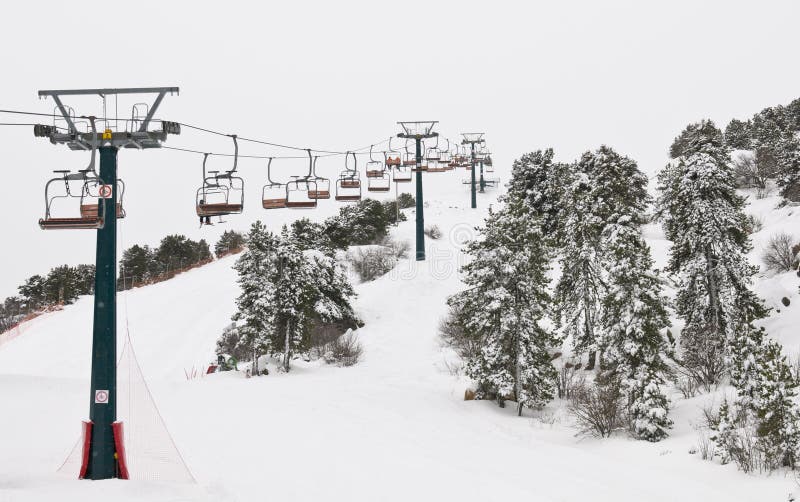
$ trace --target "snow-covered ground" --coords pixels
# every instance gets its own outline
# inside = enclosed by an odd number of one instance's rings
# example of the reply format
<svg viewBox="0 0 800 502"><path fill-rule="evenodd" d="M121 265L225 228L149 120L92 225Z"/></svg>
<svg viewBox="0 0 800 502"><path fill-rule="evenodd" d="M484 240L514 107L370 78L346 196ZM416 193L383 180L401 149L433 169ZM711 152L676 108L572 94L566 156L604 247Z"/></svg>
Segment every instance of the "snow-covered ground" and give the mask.
<svg viewBox="0 0 800 502"><path fill-rule="evenodd" d="M184 372L202 368L213 356L215 341L230 320L237 291L231 256L159 284L120 294L120 337L128 324L141 366L163 417L198 484L143 481L79 481L55 472L73 445L87 412L92 306L91 297L26 323L19 335L0 346L0 502L59 500L238 501L270 500L393 501L423 500L650 501L785 501L798 486L794 478L781 474L768 477L741 474L734 466L719 466L687 453L697 440L692 424L698 422L706 396L685 400L673 395L675 428L667 440L654 444L618 437L604 440L577 438L561 402L520 418L490 402L463 401L466 382L450 373L448 352L438 343L437 324L446 311L445 298L459 289L457 267L464 259L458 245L471 236L496 195L480 195L478 211L469 209L469 196L460 183L461 172L426 176L426 223L439 225L444 237L428 243L428 261L421 264L409 259L378 281L357 285L357 308L367 325L358 332L365 349L362 362L350 368L298 364L291 373L248 379L235 371L187 380ZM764 324L794 352L799 344L797 277L788 274L759 277L758 291L772 307L787 295L793 303ZM765 228L755 236L754 258L774 230L797 228L800 208L774 209L776 198L754 201L750 209L764 218ZM669 245L656 225L645 228L659 266L664 264ZM394 232L397 239L413 240L413 211ZM232 218L229 227L246 230Z"/></svg>

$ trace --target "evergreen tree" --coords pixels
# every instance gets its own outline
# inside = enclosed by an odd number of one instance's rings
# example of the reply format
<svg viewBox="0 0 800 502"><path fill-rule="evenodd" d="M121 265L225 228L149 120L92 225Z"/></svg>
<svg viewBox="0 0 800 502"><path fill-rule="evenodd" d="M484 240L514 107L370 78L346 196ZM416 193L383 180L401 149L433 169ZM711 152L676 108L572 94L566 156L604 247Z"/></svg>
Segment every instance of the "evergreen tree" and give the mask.
<svg viewBox="0 0 800 502"><path fill-rule="evenodd" d="M134 245L124 251L120 263L120 276L119 281L125 289L140 285L151 279L158 274L158 267L155 261L153 250L148 246Z"/></svg>
<svg viewBox="0 0 800 502"><path fill-rule="evenodd" d="M234 267L238 274L238 283L242 292L236 300L237 311L232 318L237 324L237 333L239 337L239 348L248 352L253 358L252 375L258 375L258 356L270 353L275 347L270 336L275 323L275 314L271 299L276 295L276 285L273 280L276 257L277 239L272 233L268 232L261 222L257 221L251 227L246 240L247 248L236 261Z"/></svg>
<svg viewBox="0 0 800 502"><path fill-rule="evenodd" d="M798 383L790 368L779 344L772 340L768 340L763 348L759 373L758 399L755 404L758 423L757 432L762 450L766 452L772 468L780 466L795 468L800 442L800 410L796 401Z"/></svg>
<svg viewBox="0 0 800 502"><path fill-rule="evenodd" d="M364 199L357 204L342 206L338 215L326 219L324 224L326 232L335 248L344 249L352 245L362 245L375 243L387 235L389 226L395 218L394 213L389 214L387 207L380 202L372 199Z"/></svg>
<svg viewBox="0 0 800 502"><path fill-rule="evenodd" d="M95 271L95 265L91 264L82 264L75 267L77 295L88 295L94 293Z"/></svg>
<svg viewBox="0 0 800 502"><path fill-rule="evenodd" d="M244 237L241 233L231 230L225 230L214 247L214 253L218 258L239 250L244 246Z"/></svg>
<svg viewBox="0 0 800 502"><path fill-rule="evenodd" d="M231 347L231 336L238 336L240 343L252 349L255 360L259 354L281 354L283 370L289 371L293 355L308 348L310 332L321 324L340 326L344 329L358 327L361 323L350 304L355 293L342 269L331 256L316 250L302 250L291 232L284 225L280 237L269 233L260 222L256 222L247 237L247 249L235 263L242 292L237 302L238 311L232 319L242 322L233 333L226 334L225 347Z"/></svg>
<svg viewBox="0 0 800 502"><path fill-rule="evenodd" d="M783 196L793 200L800 200L800 139L795 135L797 131L793 109L781 106L766 108L753 117L751 131L753 145L757 152L757 162L770 162L769 166L762 166L777 174L777 180Z"/></svg>
<svg viewBox="0 0 800 502"><path fill-rule="evenodd" d="M47 305L62 304L69 304L75 301L79 297L78 286L78 277L75 269L67 265L52 268L45 280L44 289L45 287L45 301Z"/></svg>
<svg viewBox="0 0 800 502"><path fill-rule="evenodd" d="M752 127L749 121L745 122L733 118L725 129L724 138L727 146L731 149L748 150L752 148L751 127Z"/></svg>
<svg viewBox="0 0 800 502"><path fill-rule="evenodd" d="M25 312L35 312L46 305L45 288L45 278L38 274L27 278L24 284L18 287L19 294L23 302Z"/></svg>
<svg viewBox="0 0 800 502"><path fill-rule="evenodd" d="M315 277L306 257L289 234L288 229L284 225L276 250L275 293L271 308L274 313L275 325L271 332L272 346L283 348L283 369L288 372L293 354L303 348L304 334L311 317L315 298L314 291Z"/></svg>
<svg viewBox="0 0 800 502"><path fill-rule="evenodd" d="M746 254L750 249L743 209L744 201L735 191L732 171L721 132L708 120L688 127L679 138L681 155L659 174L659 214L663 221L666 236L672 241L668 270L679 278L675 312L686 322L681 337L683 363L705 386L717 383L727 368L725 362L728 341L733 339L736 332L754 320L764 316L767 312L760 301L749 289L752 276L757 270L747 262Z"/></svg>
<svg viewBox="0 0 800 502"><path fill-rule="evenodd" d="M293 222L290 227L291 235L301 250L315 249L327 254L332 254L335 250L324 224L314 222L307 218L301 218Z"/></svg>
<svg viewBox="0 0 800 502"><path fill-rule="evenodd" d="M451 297L448 302L457 314L459 321L481 343L481 349L466 361L467 374L479 384L482 397L495 393L500 402L509 395L517 401L520 414L523 406L540 407L553 399L556 373L552 364L549 350L557 344L552 334L540 324L548 306L549 296L547 292L549 259L540 226L541 222L521 200L510 198L504 209L488 217L483 228L478 229L482 239L468 242L466 252L474 259L462 268L467 289Z"/></svg>
<svg viewBox="0 0 800 502"><path fill-rule="evenodd" d="M534 213L542 218L542 229L545 236L555 238L558 232L560 217L563 209L563 201L568 189L571 175L568 165L552 161L554 154L552 149L548 148L523 155L513 163L511 179L507 186L509 197L524 200L530 207Z"/></svg>
<svg viewBox="0 0 800 502"><path fill-rule="evenodd" d="M564 336L572 339L575 350L579 353L589 351L588 370L595 367L599 325L602 301L606 294L606 265L601 238L608 224L622 218L635 226L643 222L632 218L643 219L647 180L632 160L618 154L606 145L594 152L586 152L573 168L576 174L568 195L562 230L560 260L562 275L556 287L555 310L558 322Z"/></svg>
<svg viewBox="0 0 800 502"><path fill-rule="evenodd" d="M669 400L665 392L665 374L669 370L662 354L668 349L660 330L669 326L668 314L665 306L668 300L661 293L662 281L653 270L653 260L639 228L623 219L606 230L604 246L608 265L608 292L603 302L602 327L603 334L599 343L604 355L604 366L612 377L620 380L622 390L627 397L627 404L632 423L633 432L637 437L651 441L658 441L666 437L672 422L668 417Z"/></svg>

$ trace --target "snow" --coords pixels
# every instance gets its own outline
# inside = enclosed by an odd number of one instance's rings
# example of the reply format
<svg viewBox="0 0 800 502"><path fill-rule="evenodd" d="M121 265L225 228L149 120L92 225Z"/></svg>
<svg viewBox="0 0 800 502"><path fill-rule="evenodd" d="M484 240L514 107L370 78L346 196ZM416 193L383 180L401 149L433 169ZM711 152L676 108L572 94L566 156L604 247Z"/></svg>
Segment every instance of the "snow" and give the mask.
<svg viewBox="0 0 800 502"><path fill-rule="evenodd" d="M481 221L495 194L479 195L479 211L469 209L469 193L461 186L458 173L426 175L426 224L439 224L444 237L428 243L426 263L407 258L386 276L357 286L357 310L367 324L357 332L364 347L363 361L349 369L299 362L291 373L248 379L234 371L187 381L184 370L200 369L213 358L214 343L230 319L238 292L233 255L165 282L120 294L119 329L121 338L128 326L142 368L165 421L198 484L133 481L78 481L55 472L76 440L87 406L92 307L91 297L28 322L19 336L0 345L0 450L0 502L52 500L181 501L307 500L388 501L428 500L647 501L782 501L797 487L791 476L753 476L688 455L697 438L693 428L709 395L687 400L672 394L674 427L669 438L656 444L619 437L603 440L576 437L562 403L557 401L542 411L516 418L513 405L500 410L494 403L462 400L468 383L447 371L454 356L437 341L437 324L446 311L445 298L461 287L456 268L466 260L458 247ZM800 300L788 274L759 278L757 290L770 301L790 291L793 305L766 320L767 329L796 350L800 342L796 334ZM774 210L775 200L750 201L768 224L755 236L756 250L778 227L795 228L800 211ZM668 245L656 226L648 226L645 232L659 267L664 263ZM413 240L413 210L406 210L409 220L396 228L394 238ZM271 229L278 230L277 223L264 216ZM245 230L233 218L228 227Z"/></svg>

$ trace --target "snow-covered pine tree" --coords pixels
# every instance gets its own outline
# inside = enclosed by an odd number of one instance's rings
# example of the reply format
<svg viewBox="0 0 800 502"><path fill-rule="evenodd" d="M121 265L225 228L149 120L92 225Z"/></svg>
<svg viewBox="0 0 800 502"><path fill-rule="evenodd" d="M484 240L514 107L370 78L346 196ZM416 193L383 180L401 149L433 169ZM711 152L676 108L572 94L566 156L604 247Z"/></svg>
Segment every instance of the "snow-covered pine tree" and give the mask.
<svg viewBox="0 0 800 502"><path fill-rule="evenodd" d="M727 145L730 149L734 149L747 150L752 148L751 126L750 121L743 121L736 119L732 119L725 129L724 138Z"/></svg>
<svg viewBox="0 0 800 502"><path fill-rule="evenodd" d="M796 400L798 383L778 343L771 339L764 344L759 372L758 398L755 403L757 423L757 432L762 449L767 455L769 467L774 469L781 466L795 468L800 440L800 411Z"/></svg>
<svg viewBox="0 0 800 502"><path fill-rule="evenodd" d="M294 234L284 226L276 247L275 267L273 272L274 292L270 308L273 312L273 325L269 336L273 347L282 349L283 369L289 372L291 360L296 352L308 349L308 334L316 323L337 324L344 327L357 327L361 323L352 308L351 301L355 295L354 291L345 274L331 256L314 249L302 250L295 239Z"/></svg>
<svg viewBox="0 0 800 502"><path fill-rule="evenodd" d="M238 274L238 283L242 291L236 301L237 310L232 319L236 322L240 348L245 348L253 358L252 375L258 375L258 356L271 352L274 347L268 335L273 327L274 313L271 307L271 299L275 293L275 285L272 280L274 264L276 255L277 240L273 233L267 231L262 222L258 221L252 225L246 239L247 248L237 260L234 267Z"/></svg>
<svg viewBox="0 0 800 502"><path fill-rule="evenodd" d="M586 152L573 167L574 177L570 187L562 217L560 264L562 269L562 274L556 287L554 311L563 336L571 338L577 353L589 352L589 360L586 368L590 370L595 368L597 341L602 299L606 294L604 252L601 237L608 222L615 222L623 210L627 215L643 213L646 199L646 178L636 167L635 163L605 145L594 152Z"/></svg>
<svg viewBox="0 0 800 502"><path fill-rule="evenodd" d="M528 204L535 214L541 217L543 234L547 237L555 239L558 233L560 218L564 198L569 187L571 172L568 165L553 161L554 154L552 147L522 155L519 159L515 160L512 167L512 175L507 185L508 197L523 200Z"/></svg>
<svg viewBox="0 0 800 502"><path fill-rule="evenodd" d="M283 369L288 372L293 354L303 347L305 330L311 317L317 296L315 290L316 282L315 271L305 254L300 249L286 226L283 226L276 250L276 258L274 274L275 291L271 308L274 313L274 326L270 336L274 347L281 347L283 354Z"/></svg>
<svg viewBox="0 0 800 502"><path fill-rule="evenodd" d="M748 289L756 269L745 258L751 244L745 230L744 200L735 191L728 152L721 133L710 120L688 126L672 147L681 154L659 174L658 213L662 219L666 235L672 242L668 270L679 278L675 312L686 322L680 338L683 363L699 382L709 386L717 383L725 372L728 342L749 323L767 314L761 301Z"/></svg>
<svg viewBox="0 0 800 502"><path fill-rule="evenodd" d="M649 248L643 238L640 227L635 222L641 215L622 216L604 230L603 243L608 273L608 290L604 299L601 319L602 333L598 344L604 355L603 366L610 377L619 379L626 398L634 436L650 441L659 441L665 437L673 422L668 418L669 400L665 392L665 374L668 369L664 356L667 345L660 331L670 325L666 308L668 300L662 294L662 281L654 270Z"/></svg>
<svg viewBox="0 0 800 502"><path fill-rule="evenodd" d="M309 262L313 270L315 302L313 308L315 322L338 325L346 329L349 328L354 329L364 324L354 311L351 303L356 295L353 288L342 267L331 255L325 252L312 249L304 251L304 256Z"/></svg>
<svg viewBox="0 0 800 502"><path fill-rule="evenodd" d="M540 325L550 300L547 292L549 259L539 220L521 200L511 198L501 211L489 215L483 227L478 229L481 239L468 242L467 251L473 260L462 268L467 289L451 297L448 302L458 314L459 320L470 335L481 341L481 349L466 361L466 374L479 383L479 395L496 394L499 403L510 397L517 401L520 415L523 406L540 407L550 401L554 394L556 371L551 361L550 350L557 344L553 334Z"/></svg>
<svg viewBox="0 0 800 502"><path fill-rule="evenodd" d="M792 108L781 106L767 107L755 115L752 120L751 132L753 148L757 151L757 162L769 163L768 170L775 173L777 182L784 197L794 201L800 200L800 141L796 134L797 130L796 123Z"/></svg>

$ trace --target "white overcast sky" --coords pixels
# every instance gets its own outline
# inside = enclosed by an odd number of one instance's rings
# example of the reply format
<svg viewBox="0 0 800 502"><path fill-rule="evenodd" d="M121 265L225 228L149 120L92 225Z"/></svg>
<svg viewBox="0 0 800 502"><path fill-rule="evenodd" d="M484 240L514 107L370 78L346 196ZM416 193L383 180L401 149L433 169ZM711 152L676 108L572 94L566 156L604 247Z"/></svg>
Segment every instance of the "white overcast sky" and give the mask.
<svg viewBox="0 0 800 502"><path fill-rule="evenodd" d="M244 2L230 0L223 2L13 2L5 5L0 33L0 108L51 112L53 102L37 100L38 89L177 85L182 93L166 99L158 116L247 136L310 147L337 149L357 148L395 133L396 120L437 119L442 133L451 138L464 131L485 131L497 164L507 167L521 153L552 145L560 159L569 160L604 143L637 160L644 171L652 175L664 164L671 139L689 122L709 117L722 126L732 117L747 117L762 108L800 98L800 3L796 1L566 1ZM34 138L30 127L0 127L0 154L4 172L0 186L0 212L3 222L0 268L0 298L13 293L23 278L61 263L94 262L94 232L42 232L36 224L43 211L43 185L52 169L82 168L87 157ZM199 175L199 158L164 150L120 152L120 172L129 184L128 209L139 217L126 223L124 241L154 244L169 232L199 237L192 204ZM169 145L217 151L230 146L222 140L186 130ZM79 114L100 114L98 98L73 102ZM263 168L242 164L256 198ZM132 102L120 100L119 114L128 117ZM262 154L269 151L243 144L243 153ZM0 123L22 119L0 114ZM324 167L334 175L338 164Z"/></svg>

